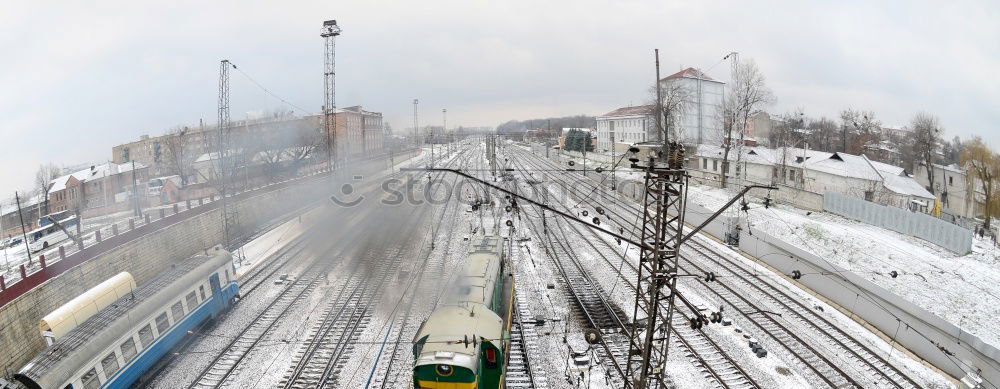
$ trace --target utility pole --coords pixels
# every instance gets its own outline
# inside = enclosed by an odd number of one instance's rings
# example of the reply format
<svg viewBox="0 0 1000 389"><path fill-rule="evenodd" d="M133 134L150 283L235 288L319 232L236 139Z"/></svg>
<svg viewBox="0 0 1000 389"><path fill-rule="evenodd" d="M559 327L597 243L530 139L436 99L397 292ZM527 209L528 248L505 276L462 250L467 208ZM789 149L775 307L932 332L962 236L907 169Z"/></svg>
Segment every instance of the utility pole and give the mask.
<svg viewBox="0 0 1000 389"><path fill-rule="evenodd" d="M413 132L414 140L415 144L420 144L419 138L418 123L418 99L414 98L413 101Z"/></svg>
<svg viewBox="0 0 1000 389"><path fill-rule="evenodd" d="M443 121L443 125L442 132L445 137L446 141L448 139L447 136L448 132L447 131L446 122L447 124L446 117L447 110L442 108ZM449 146L447 147L450 147L450 143Z"/></svg>
<svg viewBox="0 0 1000 389"><path fill-rule="evenodd" d="M336 110L335 87L335 38L340 35L341 29L337 24L337 20L328 20L323 22L320 36L324 39L325 47L324 88L325 99L324 112L324 128L327 134L328 165L331 171L334 169L334 164L336 141L336 125L335 116Z"/></svg>
<svg viewBox="0 0 1000 389"><path fill-rule="evenodd" d="M140 217L142 216L138 190L137 189L137 182L135 160L131 161L132 167L132 173L133 193L135 212L136 217Z"/></svg>
<svg viewBox="0 0 1000 389"><path fill-rule="evenodd" d="M27 238L25 225L24 223L23 214L20 203L19 198L19 194L15 190L15 197L18 210L18 214L22 230L23 243L29 260L29 265L32 260L31 255L31 251L29 247L29 242Z"/></svg>
<svg viewBox="0 0 1000 389"><path fill-rule="evenodd" d="M609 131L612 151L611 165L612 185L612 191L617 190L616 183L616 174L615 176L616 168L616 159L617 157L616 152L615 139L615 135L614 131Z"/></svg>
<svg viewBox="0 0 1000 389"><path fill-rule="evenodd" d="M655 88L656 86L656 105L655 109L657 129L661 143L661 150L665 153L667 150L668 137L662 122L663 118L662 111L662 100L660 80L660 71L658 49L654 49L656 81Z"/></svg>
<svg viewBox="0 0 1000 389"><path fill-rule="evenodd" d="M434 154L435 146L435 138L433 128L433 126L429 126L430 137L431 153L431 167L433 168L435 165L435 152Z"/></svg>
<svg viewBox="0 0 1000 389"><path fill-rule="evenodd" d="M383 124L383 140L382 144L384 150L386 146L386 140L388 140L388 147L390 166L390 173L394 172L394 148L395 144L394 139L391 132L385 130L385 126Z"/></svg>

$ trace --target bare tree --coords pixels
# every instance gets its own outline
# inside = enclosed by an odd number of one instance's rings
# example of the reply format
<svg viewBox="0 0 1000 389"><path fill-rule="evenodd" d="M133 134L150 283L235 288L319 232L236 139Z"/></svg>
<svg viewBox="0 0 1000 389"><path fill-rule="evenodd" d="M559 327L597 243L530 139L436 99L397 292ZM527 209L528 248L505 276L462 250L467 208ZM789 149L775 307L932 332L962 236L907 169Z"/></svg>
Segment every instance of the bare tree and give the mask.
<svg viewBox="0 0 1000 389"><path fill-rule="evenodd" d="M729 162L729 155L734 145L734 136L738 138L739 146L736 153L736 164L738 170L740 159L740 150L745 141L746 129L751 117L761 111L766 106L771 104L776 100L771 90L766 84L766 78L752 59L737 64L734 69L727 99L724 103L723 110L723 166L721 178L721 187L726 188Z"/></svg>
<svg viewBox="0 0 1000 389"><path fill-rule="evenodd" d="M48 192L52 181L61 175L61 169L52 163L42 163L36 172L35 181L36 189L39 194L43 196L43 214L49 214L49 196Z"/></svg>
<svg viewBox="0 0 1000 389"><path fill-rule="evenodd" d="M325 144L325 138L321 132L317 130L306 128L301 128L296 131L296 137L291 145L287 148L286 152L292 164L294 169L299 169L305 161L313 157L324 150Z"/></svg>
<svg viewBox="0 0 1000 389"><path fill-rule="evenodd" d="M995 153L978 137L975 137L967 143L964 151L961 156L961 162L963 166L967 167L972 174L974 174L985 195L984 204L984 227L989 230L991 223L991 218L996 212L994 205L996 201L994 191L995 180L1000 176L1000 157ZM973 187L973 198L975 198L975 187Z"/></svg>
<svg viewBox="0 0 1000 389"><path fill-rule="evenodd" d="M780 168L776 173L776 177L772 181L784 184L788 184L789 175L787 166L790 156L789 149L799 147L805 139L802 136L797 130L805 128L805 120L802 108L797 108L793 111L785 114L780 117L779 123L774 129L771 134L771 145L780 151L780 160L778 161Z"/></svg>
<svg viewBox="0 0 1000 389"><path fill-rule="evenodd" d="M193 165L198 156L195 145L191 144L190 128L184 126L171 129L164 138L164 145L166 149L166 163L170 172L180 176L182 185L189 185L189 179L193 172Z"/></svg>
<svg viewBox="0 0 1000 389"><path fill-rule="evenodd" d="M928 179L928 189L931 193L936 195L933 169L933 165L937 160L936 154L937 152L942 130L937 117L926 113L918 113L913 118L911 124L913 131L913 151L915 156L919 162L925 165Z"/></svg>
<svg viewBox="0 0 1000 389"><path fill-rule="evenodd" d="M680 118L685 112L685 101L689 99L691 92L680 83L668 82L660 82L660 117L655 125L657 133L655 139L660 142L665 143L672 140L675 141L680 141ZM655 85L650 90L651 100L651 104L655 107L657 103L657 91Z"/></svg>
<svg viewBox="0 0 1000 389"><path fill-rule="evenodd" d="M866 146L877 146L879 142L882 123L876 117L874 112L870 111L857 111L849 108L841 111L840 116L842 133L841 137L843 151L852 154L858 155L863 154Z"/></svg>
<svg viewBox="0 0 1000 389"><path fill-rule="evenodd" d="M835 141L838 137L837 133L837 126L834 121L826 117L822 117L818 120L810 121L809 126L811 132L809 144L813 149L830 152L835 151Z"/></svg>
<svg viewBox="0 0 1000 389"><path fill-rule="evenodd" d="M955 136L950 142L942 140L941 144L942 148L942 155L943 159L941 162L945 164L956 164L960 161L960 157L965 148L959 136Z"/></svg>

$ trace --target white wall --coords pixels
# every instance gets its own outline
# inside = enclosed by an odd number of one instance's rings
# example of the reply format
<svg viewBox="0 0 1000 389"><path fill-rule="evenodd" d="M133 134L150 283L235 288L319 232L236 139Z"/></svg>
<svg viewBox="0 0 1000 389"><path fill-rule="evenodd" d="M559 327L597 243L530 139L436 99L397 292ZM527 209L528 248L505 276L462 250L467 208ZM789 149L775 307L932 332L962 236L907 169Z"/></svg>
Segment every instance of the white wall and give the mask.
<svg viewBox="0 0 1000 389"><path fill-rule="evenodd" d="M614 131L614 139L615 143L627 143L631 144L650 140L651 135L649 130L653 128L653 118L645 115L637 115L633 116L597 117L597 143L596 147L597 151L611 150L611 136L612 128Z"/></svg>
<svg viewBox="0 0 1000 389"><path fill-rule="evenodd" d="M722 105L724 93L724 83L713 81L700 80L691 78L676 78L663 81L663 87L678 85L686 90L687 98L684 102L680 121L681 141L685 143L705 143L721 134L721 124L717 116ZM699 141L699 131L702 135Z"/></svg>

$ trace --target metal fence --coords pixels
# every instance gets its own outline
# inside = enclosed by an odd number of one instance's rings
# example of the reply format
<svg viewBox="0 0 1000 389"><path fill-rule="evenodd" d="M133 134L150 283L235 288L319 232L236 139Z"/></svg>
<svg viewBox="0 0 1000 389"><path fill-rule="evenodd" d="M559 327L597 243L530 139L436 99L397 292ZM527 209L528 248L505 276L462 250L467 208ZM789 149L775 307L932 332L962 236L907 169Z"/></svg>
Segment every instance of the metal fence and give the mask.
<svg viewBox="0 0 1000 389"><path fill-rule="evenodd" d="M826 211L859 221L923 239L958 254L963 255L971 250L973 231L931 216L894 207L884 206L834 192L825 192L823 202L823 207Z"/></svg>

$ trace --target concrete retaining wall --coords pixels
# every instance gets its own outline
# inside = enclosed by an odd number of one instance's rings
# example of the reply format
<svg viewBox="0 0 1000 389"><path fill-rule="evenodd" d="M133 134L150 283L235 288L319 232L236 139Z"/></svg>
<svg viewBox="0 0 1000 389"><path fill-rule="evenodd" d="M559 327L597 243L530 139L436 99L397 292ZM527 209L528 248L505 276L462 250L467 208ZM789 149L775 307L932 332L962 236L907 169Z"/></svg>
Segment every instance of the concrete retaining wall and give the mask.
<svg viewBox="0 0 1000 389"><path fill-rule="evenodd" d="M742 226L739 249L784 274L791 274L794 269L808 275L796 281L807 288L849 311L862 320L890 337L894 336L895 342L953 377L960 379L971 369L981 369L984 377L992 382L1000 382L1000 350L967 333L936 315L865 279L824 259L758 229L751 227L747 229L744 223L737 220L737 225ZM695 204L687 205L686 223L692 226L701 224L713 211ZM721 215L702 231L720 240L724 239L728 219ZM939 346L955 354L949 355L942 351Z"/></svg>
<svg viewBox="0 0 1000 389"><path fill-rule="evenodd" d="M992 382L1000 382L1000 351L933 314L867 280L801 249L757 229L750 228L752 235L741 233L740 249L785 274L790 274L794 269L809 274L796 281L851 312L921 358L956 378L963 378L969 369L981 369L983 376ZM942 351L939 345L955 355L949 355Z"/></svg>

